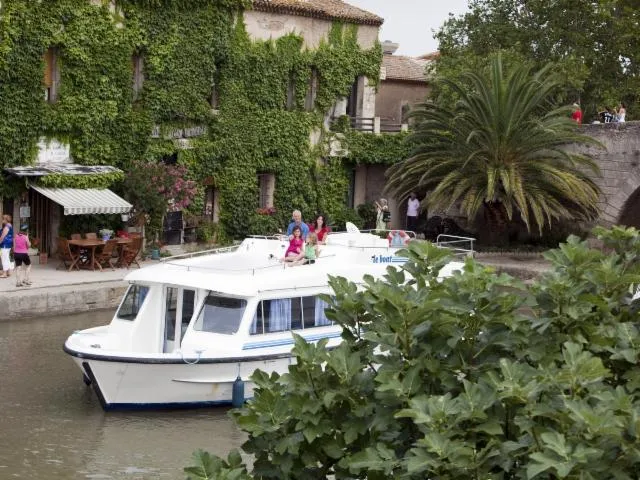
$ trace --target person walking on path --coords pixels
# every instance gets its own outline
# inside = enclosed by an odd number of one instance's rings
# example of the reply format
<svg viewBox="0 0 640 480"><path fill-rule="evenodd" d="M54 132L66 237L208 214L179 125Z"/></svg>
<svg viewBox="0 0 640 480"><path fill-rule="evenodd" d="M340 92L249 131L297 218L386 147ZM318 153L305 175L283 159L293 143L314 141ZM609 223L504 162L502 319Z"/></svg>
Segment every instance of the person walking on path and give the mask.
<svg viewBox="0 0 640 480"><path fill-rule="evenodd" d="M28 251L31 245L28 235L28 225L24 224L20 226L20 230L14 240L14 257L16 268L16 287L26 286L30 286L32 283L30 279L31 263Z"/></svg>
<svg viewBox="0 0 640 480"><path fill-rule="evenodd" d="M0 235L0 256L2 264L2 274L0 274L0 278L6 278L10 276L10 253L13 246L13 238L14 236L13 227L11 223L12 217L6 213L3 217L3 227L2 232Z"/></svg>
<svg viewBox="0 0 640 480"><path fill-rule="evenodd" d="M417 228L417 224L418 214L420 206L420 202L417 198L416 193L412 192L409 199L407 203L407 212L406 229L409 231L415 232Z"/></svg>

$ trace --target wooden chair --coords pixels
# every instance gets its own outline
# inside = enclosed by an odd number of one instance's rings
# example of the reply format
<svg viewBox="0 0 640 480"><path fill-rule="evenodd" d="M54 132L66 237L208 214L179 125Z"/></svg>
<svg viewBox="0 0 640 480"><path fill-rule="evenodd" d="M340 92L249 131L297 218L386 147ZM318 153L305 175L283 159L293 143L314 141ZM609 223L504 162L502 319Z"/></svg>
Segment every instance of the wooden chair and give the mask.
<svg viewBox="0 0 640 480"><path fill-rule="evenodd" d="M135 263L141 269L139 262L138 264L137 258L140 252L142 245L142 237L136 237L132 239L131 243L125 246L122 257L122 261L124 265L128 270L133 263Z"/></svg>
<svg viewBox="0 0 640 480"><path fill-rule="evenodd" d="M57 253L60 264L55 268L57 269L61 268L61 266L69 271L73 269L79 270L78 262L79 260L79 254L71 250L68 239L63 238L58 238L58 246Z"/></svg>
<svg viewBox="0 0 640 480"><path fill-rule="evenodd" d="M80 240L82 238L80 233L73 233L70 235L70 239L73 240Z"/></svg>
<svg viewBox="0 0 640 480"><path fill-rule="evenodd" d="M102 266L107 266L114 270L116 270L112 262L114 250L117 248L117 239L107 240L101 251L96 254L96 261Z"/></svg>
<svg viewBox="0 0 640 480"><path fill-rule="evenodd" d="M85 239L97 239L97 234L95 233L85 233Z"/></svg>

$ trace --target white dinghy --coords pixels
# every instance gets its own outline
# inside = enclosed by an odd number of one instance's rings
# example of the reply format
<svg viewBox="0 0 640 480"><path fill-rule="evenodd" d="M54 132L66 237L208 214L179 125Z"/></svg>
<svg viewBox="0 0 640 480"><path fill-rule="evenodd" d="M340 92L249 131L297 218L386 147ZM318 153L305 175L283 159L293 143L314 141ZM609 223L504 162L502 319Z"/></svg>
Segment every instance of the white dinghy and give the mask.
<svg viewBox="0 0 640 480"><path fill-rule="evenodd" d="M289 243L285 238L247 238L238 246L206 252L198 255L172 257L156 265L132 272L125 278L130 284L110 324L75 332L65 342L64 351L71 356L80 368L87 383L91 383L104 409L192 407L231 403L234 383L238 377L245 382L244 398L251 398L253 385L248 379L256 369L271 372L285 373L292 361L293 331L311 342L327 338L329 349L340 342L341 328L327 320L324 311L326 304L317 295L331 293L328 283L329 276L341 276L360 284L364 274L381 277L389 264L402 264L405 260L395 255L399 247L390 247L390 240L371 233L362 233L353 229L349 232L330 234L315 264L286 267L280 261ZM449 276L452 271L461 269L462 262L451 262L440 274Z"/></svg>

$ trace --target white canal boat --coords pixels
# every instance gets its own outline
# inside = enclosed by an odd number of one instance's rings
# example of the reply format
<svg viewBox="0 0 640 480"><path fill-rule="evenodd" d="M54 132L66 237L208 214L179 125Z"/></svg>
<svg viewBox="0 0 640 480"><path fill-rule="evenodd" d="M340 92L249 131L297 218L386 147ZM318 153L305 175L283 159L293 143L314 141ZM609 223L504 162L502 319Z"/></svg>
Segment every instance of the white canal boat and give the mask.
<svg viewBox="0 0 640 480"><path fill-rule="evenodd" d="M340 342L341 329L326 318L324 311L326 304L317 295L331 293L328 283L329 276L341 276L360 284L365 273L380 278L389 264L401 264L404 260L394 254L399 247L390 247L388 239L357 231L350 233L337 233L329 236L314 264L287 267L280 263L288 244L287 240L272 238L247 238L237 247L221 249L197 256L172 257L156 265L132 272L125 278L130 284L110 324L75 332L65 342L64 351L73 357L83 374L86 383L91 383L104 409L192 407L231 403L234 380L239 377L245 382L244 397L252 397L252 385L249 378L256 369L271 372L285 373L292 362L293 331L312 343L327 338L329 349ZM461 262L451 262L440 275L448 275L462 266Z"/></svg>

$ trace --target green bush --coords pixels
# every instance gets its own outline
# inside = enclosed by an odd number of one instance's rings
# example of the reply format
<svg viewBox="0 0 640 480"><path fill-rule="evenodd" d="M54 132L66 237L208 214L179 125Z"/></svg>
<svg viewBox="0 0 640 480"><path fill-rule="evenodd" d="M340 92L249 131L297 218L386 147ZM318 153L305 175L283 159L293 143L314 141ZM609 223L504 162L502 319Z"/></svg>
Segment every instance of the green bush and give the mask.
<svg viewBox="0 0 640 480"><path fill-rule="evenodd" d="M206 219L201 222L196 228L196 237L197 241L202 243L211 244L215 243L217 239L218 229L218 224L210 220Z"/></svg>
<svg viewBox="0 0 640 480"><path fill-rule="evenodd" d="M363 229L371 230L376 228L377 209L373 203L367 203L358 205L356 210L358 214L362 220L363 224Z"/></svg>
<svg viewBox="0 0 640 480"><path fill-rule="evenodd" d="M449 261L447 253L426 242L411 242L403 255L408 259L401 269L390 267L384 279L364 278L364 288L339 277L330 280L335 297L326 297L331 307L326 316L342 325L342 344L328 351L324 340L312 345L295 335L295 360L286 375L254 373L254 399L232 414L248 437L242 448L251 458L250 469L236 451L225 460L200 452L196 456L198 466L187 469L188 479L219 478L254 479L416 479L636 479L640 474L640 330L637 323L640 300L631 298L640 282L640 237L636 229L595 230L606 251L592 250L576 236L545 255L554 268L529 286L467 258L462 273L438 280L438 273Z"/></svg>
<svg viewBox="0 0 640 480"><path fill-rule="evenodd" d="M256 214L252 216L249 227L249 235L263 235L270 236L276 234L280 230L282 230L282 225L279 224L278 219L276 216Z"/></svg>
<svg viewBox="0 0 640 480"><path fill-rule="evenodd" d="M331 226L334 231L344 231L346 228L346 223L351 222L359 228L363 228L363 219L359 216L357 210L345 208L331 219Z"/></svg>

